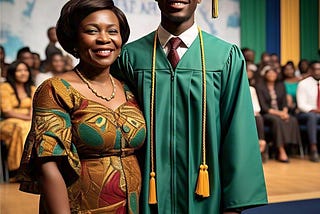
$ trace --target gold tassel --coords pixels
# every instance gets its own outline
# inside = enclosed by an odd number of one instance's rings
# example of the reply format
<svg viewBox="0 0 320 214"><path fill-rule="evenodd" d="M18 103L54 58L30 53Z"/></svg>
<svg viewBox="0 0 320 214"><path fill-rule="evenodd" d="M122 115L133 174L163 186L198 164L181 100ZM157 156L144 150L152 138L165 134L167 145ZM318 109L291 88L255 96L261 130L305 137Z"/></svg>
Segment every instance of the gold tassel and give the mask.
<svg viewBox="0 0 320 214"><path fill-rule="evenodd" d="M218 0L212 0L212 17L214 18L218 18Z"/></svg>
<svg viewBox="0 0 320 214"><path fill-rule="evenodd" d="M157 204L156 191L156 185L155 176L155 172L151 172L150 175L149 190L149 204Z"/></svg>
<svg viewBox="0 0 320 214"><path fill-rule="evenodd" d="M199 173L196 190L196 194L203 197L209 197L210 195L209 179L208 170L207 171L208 167L206 164L201 164L200 166Z"/></svg>

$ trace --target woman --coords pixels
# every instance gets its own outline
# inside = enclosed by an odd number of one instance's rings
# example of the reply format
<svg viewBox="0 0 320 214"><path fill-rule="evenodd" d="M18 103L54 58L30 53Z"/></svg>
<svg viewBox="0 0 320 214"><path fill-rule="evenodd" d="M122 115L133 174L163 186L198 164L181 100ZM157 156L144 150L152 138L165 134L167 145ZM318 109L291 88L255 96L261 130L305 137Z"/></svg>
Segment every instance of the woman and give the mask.
<svg viewBox="0 0 320 214"><path fill-rule="evenodd" d="M36 76L35 81L36 86L38 86L45 80L51 77L60 75L65 72L65 70L66 64L64 60L64 55L63 57L62 53L54 53L50 55L49 61L44 73L40 73Z"/></svg>
<svg viewBox="0 0 320 214"><path fill-rule="evenodd" d="M19 167L23 149L24 143L31 125L31 117L32 113L31 109L32 105L32 99L35 89L31 77L31 71L27 64L17 60L8 66L7 75L7 81L0 84L1 119L2 117L0 124L0 137L5 143L8 149L8 168L11 173L11 181L14 181L14 176L16 171Z"/></svg>
<svg viewBox="0 0 320 214"><path fill-rule="evenodd" d="M292 61L288 61L282 68L282 71L281 69L283 79L287 94L287 103L289 108L289 112L293 114L295 114L296 106L297 108L296 101L296 92L298 84L301 79L300 77L296 77L295 74L295 67L293 62Z"/></svg>
<svg viewBox="0 0 320 214"><path fill-rule="evenodd" d="M141 174L134 151L140 147L144 142L146 131L144 118L136 103L132 94L123 83L111 76L109 72L110 67L120 53L122 45L128 40L129 28L127 21L123 13L115 6L111 0L71 0L64 5L57 26L57 35L60 43L65 50L79 59L79 63L72 71L68 71L58 77L54 77L47 80L38 87L34 101L33 126L27 141L21 169L21 190L41 194L40 201L40 213L139 213L139 197L141 185Z"/></svg>
<svg viewBox="0 0 320 214"><path fill-rule="evenodd" d="M278 149L278 155L277 159L281 162L289 163L289 160L285 148L285 144L290 143L296 144L300 144L301 140L299 128L296 118L292 116L288 113L288 109L286 97L287 96L284 84L280 81L277 81L277 72L271 65L267 65L261 69L261 74L264 78L264 81L257 85L256 88L257 93L261 108L261 112L263 116L265 123L271 126L273 141L276 145Z"/></svg>

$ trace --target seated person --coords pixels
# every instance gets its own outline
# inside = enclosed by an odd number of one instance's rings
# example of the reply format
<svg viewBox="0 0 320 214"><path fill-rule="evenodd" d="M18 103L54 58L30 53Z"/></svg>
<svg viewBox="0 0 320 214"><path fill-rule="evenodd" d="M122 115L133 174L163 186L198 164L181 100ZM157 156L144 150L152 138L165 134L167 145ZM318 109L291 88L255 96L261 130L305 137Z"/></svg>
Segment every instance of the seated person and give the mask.
<svg viewBox="0 0 320 214"><path fill-rule="evenodd" d="M278 151L278 155L277 160L287 163L289 160L285 149L285 145L289 143L296 144L301 144L301 140L299 126L297 121L295 117L291 116L288 112L287 99L287 94L285 88L284 83L278 80L278 73L271 65L267 65L263 67L260 74L263 76L263 81L259 84L256 85L256 89L260 104L261 108L261 112L263 116L265 123L271 126L273 141L277 147Z"/></svg>
<svg viewBox="0 0 320 214"><path fill-rule="evenodd" d="M314 162L319 162L319 157L317 147L318 138L317 131L317 126L320 120L320 96L319 92L320 68L320 61L315 61L310 63L310 70L311 76L304 79L299 82L297 90L297 103L300 113L298 116L300 122L306 124L307 128L308 139L310 144L310 154L309 159Z"/></svg>
<svg viewBox="0 0 320 214"><path fill-rule="evenodd" d="M12 175L19 168L21 156L22 156L23 148L26 137L30 128L32 111L31 109L32 105L32 97L35 91L35 87L32 82L31 71L27 64L21 61L17 61L9 65L7 72L7 81L3 83L0 83L0 93L1 115L2 119L0 123L0 139L4 141L8 151L8 168Z"/></svg>

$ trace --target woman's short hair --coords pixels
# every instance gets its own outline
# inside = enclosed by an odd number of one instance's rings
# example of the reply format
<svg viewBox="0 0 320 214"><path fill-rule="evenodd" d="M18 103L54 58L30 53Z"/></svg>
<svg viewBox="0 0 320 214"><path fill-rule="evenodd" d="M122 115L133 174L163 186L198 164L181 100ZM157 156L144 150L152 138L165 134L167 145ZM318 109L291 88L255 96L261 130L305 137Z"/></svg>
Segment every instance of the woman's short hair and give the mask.
<svg viewBox="0 0 320 214"><path fill-rule="evenodd" d="M56 28L56 32L58 40L61 46L69 53L77 57L74 48L76 47L77 39L78 28L82 20L90 14L97 11L106 9L111 11L115 14L119 21L120 27L120 32L122 40L122 44L125 44L128 40L130 33L130 29L125 15L119 8L115 6L112 0L69 0L63 7L61 11L60 16L57 22Z"/></svg>

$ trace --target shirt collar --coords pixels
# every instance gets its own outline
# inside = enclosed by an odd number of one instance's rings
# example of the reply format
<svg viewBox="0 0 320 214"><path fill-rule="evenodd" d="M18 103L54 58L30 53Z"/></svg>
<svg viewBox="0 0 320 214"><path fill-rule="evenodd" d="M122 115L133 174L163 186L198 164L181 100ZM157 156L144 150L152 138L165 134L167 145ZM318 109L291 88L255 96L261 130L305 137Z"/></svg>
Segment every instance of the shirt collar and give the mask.
<svg viewBox="0 0 320 214"><path fill-rule="evenodd" d="M178 36L182 41L187 48L189 48L198 35L198 31L196 23L194 23L191 27L179 35ZM158 28L158 36L160 43L163 49L167 44L168 42L172 37L176 37L163 28L161 24Z"/></svg>

